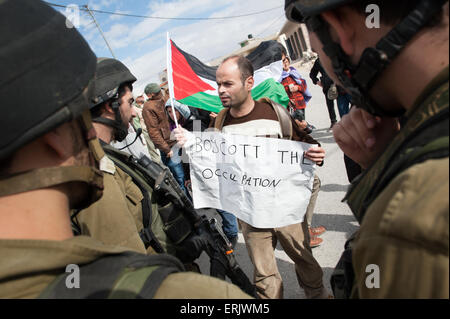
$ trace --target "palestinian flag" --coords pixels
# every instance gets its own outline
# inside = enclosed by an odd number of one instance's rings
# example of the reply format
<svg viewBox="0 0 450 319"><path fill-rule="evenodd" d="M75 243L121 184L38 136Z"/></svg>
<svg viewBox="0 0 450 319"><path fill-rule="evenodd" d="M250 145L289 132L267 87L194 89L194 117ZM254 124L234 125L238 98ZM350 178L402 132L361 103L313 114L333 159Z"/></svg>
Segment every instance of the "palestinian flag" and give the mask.
<svg viewBox="0 0 450 319"><path fill-rule="evenodd" d="M172 78L169 74L169 78L173 80L173 97L180 102L187 105L215 112L219 112L223 107L218 95L215 76L217 67L207 66L198 59L182 50L171 40L169 40L168 49L168 72L172 71ZM252 95L255 100L263 97L267 97L278 103L287 107L289 100L284 88L278 81L280 79L282 71L281 52L281 44L275 41L267 41L261 43L247 58L251 61L255 71L254 74L255 83L252 91Z"/></svg>

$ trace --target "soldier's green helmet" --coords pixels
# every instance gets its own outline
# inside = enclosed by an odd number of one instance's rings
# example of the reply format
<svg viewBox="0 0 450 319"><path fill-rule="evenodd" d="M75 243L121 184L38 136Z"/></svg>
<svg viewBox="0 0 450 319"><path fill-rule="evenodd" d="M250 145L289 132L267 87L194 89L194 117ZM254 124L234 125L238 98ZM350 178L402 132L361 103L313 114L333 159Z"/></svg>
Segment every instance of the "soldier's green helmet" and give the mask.
<svg viewBox="0 0 450 319"><path fill-rule="evenodd" d="M103 155L90 119L89 104L94 87L94 76L96 68L96 57L84 39L75 28L69 28L66 23L66 17L40 0L0 0L0 107L2 112L0 127L0 160L8 160L18 149L67 122L77 120L94 157L98 161ZM79 207L83 207L100 198L102 187L102 174L93 166L43 168L0 177L0 197L17 193L74 181L84 183L91 188L84 201L79 203Z"/></svg>
<svg viewBox="0 0 450 319"><path fill-rule="evenodd" d="M119 109L120 105L118 100L119 96L119 88L123 85L128 85L132 91L132 85L136 80L136 78L124 64L116 59L108 58L98 58L97 63L97 67L95 79L95 91L91 103L91 109L93 109L104 102L111 101L111 106L115 113L115 121L101 117L92 118L94 122L102 123L113 127L115 140L122 141L128 133L128 123L123 123Z"/></svg>

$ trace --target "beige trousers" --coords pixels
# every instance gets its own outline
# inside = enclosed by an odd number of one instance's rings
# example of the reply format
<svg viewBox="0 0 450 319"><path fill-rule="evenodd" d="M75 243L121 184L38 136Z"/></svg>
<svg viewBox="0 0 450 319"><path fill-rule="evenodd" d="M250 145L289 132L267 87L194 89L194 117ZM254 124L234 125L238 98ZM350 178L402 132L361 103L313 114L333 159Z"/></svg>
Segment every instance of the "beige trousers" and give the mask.
<svg viewBox="0 0 450 319"><path fill-rule="evenodd" d="M317 199L321 185L321 181L317 175L314 176L314 177L312 193L311 196L310 201L307 208L305 216L305 220L307 221L308 226L311 226L313 215L316 204Z"/></svg>
<svg viewBox="0 0 450 319"><path fill-rule="evenodd" d="M254 281L258 296L262 298L279 299L283 298L283 283L277 267L274 250L278 242L295 264L295 269L299 285L304 289L307 298L328 298L328 293L323 285L323 272L320 266L313 256L309 244L309 237L308 224L311 220L320 186L320 179L315 175L312 194L303 223L296 224L278 228L272 228L264 229L256 228L240 220L239 221L245 241L248 252L254 266Z"/></svg>

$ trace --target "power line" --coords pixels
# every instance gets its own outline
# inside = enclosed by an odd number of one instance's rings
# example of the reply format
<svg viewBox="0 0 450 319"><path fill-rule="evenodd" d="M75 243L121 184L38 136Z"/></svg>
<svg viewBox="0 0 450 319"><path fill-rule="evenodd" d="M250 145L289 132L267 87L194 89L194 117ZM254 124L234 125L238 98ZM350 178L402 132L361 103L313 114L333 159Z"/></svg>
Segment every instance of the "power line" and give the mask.
<svg viewBox="0 0 450 319"><path fill-rule="evenodd" d="M88 9L92 12L106 14L122 16L140 18L149 19L172 20L216 20L231 19L251 16L260 14L282 8L284 6L279 6L277 7L257 12L239 15L234 16L218 17L207 17L209 18L201 17L185 18L175 17L169 17L147 16L139 15L123 13L106 11L100 10ZM70 7L66 5L56 4L44 1L46 3L51 6L65 8ZM82 11L87 11L85 6L83 6L79 9Z"/></svg>
<svg viewBox="0 0 450 319"><path fill-rule="evenodd" d="M268 30L273 24L274 26L275 22L279 21L281 19L285 16L284 13L279 17L277 18L272 22L271 22L269 26L263 30L263 31L256 35L256 37L258 37Z"/></svg>
<svg viewBox="0 0 450 319"><path fill-rule="evenodd" d="M98 29L105 42L111 53L114 59L116 58L111 47L108 42L102 30L96 20L94 15L88 6L89 5L85 5L84 7L87 11L91 17Z"/></svg>

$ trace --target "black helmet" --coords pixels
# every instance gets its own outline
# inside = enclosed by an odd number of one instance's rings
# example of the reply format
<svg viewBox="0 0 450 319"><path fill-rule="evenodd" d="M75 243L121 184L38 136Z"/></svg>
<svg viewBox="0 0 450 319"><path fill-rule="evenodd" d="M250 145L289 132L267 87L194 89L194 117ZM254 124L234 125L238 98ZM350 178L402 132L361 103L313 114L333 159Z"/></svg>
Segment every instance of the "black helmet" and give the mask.
<svg viewBox="0 0 450 319"><path fill-rule="evenodd" d="M128 83L132 84L137 80L134 76L124 64L116 59L108 58L97 58L97 69L95 79L96 84L95 87L95 91L91 107L94 107L117 96L119 87L123 84Z"/></svg>
<svg viewBox="0 0 450 319"><path fill-rule="evenodd" d="M356 0L311 0L307 1L289 0L285 0L285 11L287 19L293 22L302 23L309 17L314 16L324 11L333 9L340 6L350 2L354 2Z"/></svg>
<svg viewBox="0 0 450 319"><path fill-rule="evenodd" d="M91 105L91 109L107 101L112 101L111 106L115 113L115 121L101 117L93 118L93 121L107 125L114 128L114 139L121 142L128 134L128 127L127 123L123 123L120 113L118 100L119 96L119 88L123 85L129 85L132 90L132 84L137 80L134 76L124 64L116 59L108 58L98 58L97 63L97 69L95 79L95 93Z"/></svg>
<svg viewBox="0 0 450 319"><path fill-rule="evenodd" d="M98 162L104 154L98 141L90 118L89 105L94 88L94 76L96 68L96 57L84 39L75 28L67 28L65 16L39 0L0 0L0 106L2 111L0 127L0 160L6 159L23 146L67 122L78 119L93 158ZM87 190L84 196L70 199L71 208L82 208L99 199L103 188L103 178L101 172L93 165L69 166L43 167L13 174L3 174L0 179L0 197L71 182L83 183Z"/></svg>
<svg viewBox="0 0 450 319"><path fill-rule="evenodd" d="M398 117L404 112L396 112L388 111L380 106L370 97L369 92L379 76L405 46L442 8L448 0L419 0L415 8L373 47L369 47L364 50L358 64L354 65L342 49L339 44L334 41L329 33L328 26L320 16L322 12L336 8L352 2L363 1L361 0L285 0L285 10L286 16L290 21L307 24L309 30L314 31L323 45L323 50L330 59L335 73L341 83L348 91L352 97L352 103L373 115Z"/></svg>
<svg viewBox="0 0 450 319"><path fill-rule="evenodd" d="M75 28L67 28L65 17L41 1L31 0L1 0L0 6L0 96L2 113L0 127L0 159L5 158L22 146L62 124L80 116L82 112L88 108L89 95L93 88L92 84L96 67L96 57L84 39Z"/></svg>

